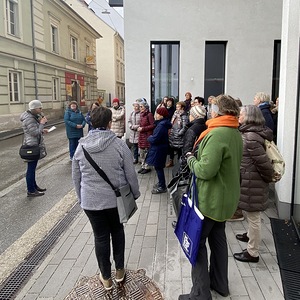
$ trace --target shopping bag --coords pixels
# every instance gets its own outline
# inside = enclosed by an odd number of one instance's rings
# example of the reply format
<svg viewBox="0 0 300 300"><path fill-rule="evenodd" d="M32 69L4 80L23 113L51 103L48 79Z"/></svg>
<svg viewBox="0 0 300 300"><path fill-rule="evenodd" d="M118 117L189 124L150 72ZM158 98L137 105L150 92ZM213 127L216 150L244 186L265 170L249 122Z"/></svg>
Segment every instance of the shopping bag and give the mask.
<svg viewBox="0 0 300 300"><path fill-rule="evenodd" d="M183 195L182 197L180 213L176 224L175 233L184 252L186 256L189 260L192 265L195 265L198 253L200 243L202 228L204 217L201 213L197 207L198 200L195 175L193 175L192 183L188 193Z"/></svg>

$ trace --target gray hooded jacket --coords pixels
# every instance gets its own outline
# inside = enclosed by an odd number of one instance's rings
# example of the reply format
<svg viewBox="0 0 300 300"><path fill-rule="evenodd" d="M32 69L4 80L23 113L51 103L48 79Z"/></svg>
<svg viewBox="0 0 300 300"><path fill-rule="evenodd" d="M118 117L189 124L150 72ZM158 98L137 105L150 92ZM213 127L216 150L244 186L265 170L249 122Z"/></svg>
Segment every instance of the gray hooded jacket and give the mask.
<svg viewBox="0 0 300 300"><path fill-rule="evenodd" d="M20 120L22 123L22 125L24 133L24 139L23 144L31 146L41 145L45 144L43 142L43 134L44 124L40 124L36 116L34 115L29 111L26 111L20 115Z"/></svg>
<svg viewBox="0 0 300 300"><path fill-rule="evenodd" d="M82 208L88 210L101 210L117 207L117 200L114 192L111 187L95 170L90 164L85 157L82 149L82 145L90 155L97 165L101 167L115 187L120 187L129 183L133 194L136 200L140 195L139 186L137 177L133 163L133 158L130 150L124 141L120 139L110 130L96 130L89 131L87 136L80 139L79 144L73 158L72 167L72 177L78 199Z"/></svg>

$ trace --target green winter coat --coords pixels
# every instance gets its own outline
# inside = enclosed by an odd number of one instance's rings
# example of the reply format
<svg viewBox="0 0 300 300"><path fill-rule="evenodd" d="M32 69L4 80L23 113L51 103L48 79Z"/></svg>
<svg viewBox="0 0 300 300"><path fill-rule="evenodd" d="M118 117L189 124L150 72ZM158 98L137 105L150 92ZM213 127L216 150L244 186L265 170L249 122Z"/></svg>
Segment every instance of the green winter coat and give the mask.
<svg viewBox="0 0 300 300"><path fill-rule="evenodd" d="M242 156L242 150L243 148L241 135L238 129L226 127L218 127L209 132L200 143L197 158L193 156L189 157L188 164L191 170L196 176L196 180L198 191L199 208L203 215L216 221L222 222L232 217L237 207L240 196L240 167Z"/></svg>

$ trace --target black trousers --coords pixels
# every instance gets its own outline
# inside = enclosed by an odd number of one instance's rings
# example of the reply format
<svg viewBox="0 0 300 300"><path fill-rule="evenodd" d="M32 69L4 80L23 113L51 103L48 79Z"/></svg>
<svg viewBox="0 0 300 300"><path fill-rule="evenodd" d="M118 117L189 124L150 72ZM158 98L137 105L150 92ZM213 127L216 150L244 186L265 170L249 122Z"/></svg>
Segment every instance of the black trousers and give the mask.
<svg viewBox="0 0 300 300"><path fill-rule="evenodd" d="M113 257L115 264L116 269L124 269L125 236L123 224L120 223L117 208L111 208L113 209L97 210L99 211L84 210L89 219L93 230L95 242L95 248L96 256L99 268L101 272L103 278L107 280L107 279L111 278L111 265L110 256L111 252L110 245L110 237L112 241Z"/></svg>
<svg viewBox="0 0 300 300"><path fill-rule="evenodd" d="M190 294L190 300L208 300L212 299L210 288L211 286L218 291L224 293L229 293L228 282L228 251L225 230L225 222L217 222L209 218L205 217L202 232L199 250L196 263L191 272L193 285ZM208 239L211 252L209 269L208 266L208 258L206 244L206 239Z"/></svg>

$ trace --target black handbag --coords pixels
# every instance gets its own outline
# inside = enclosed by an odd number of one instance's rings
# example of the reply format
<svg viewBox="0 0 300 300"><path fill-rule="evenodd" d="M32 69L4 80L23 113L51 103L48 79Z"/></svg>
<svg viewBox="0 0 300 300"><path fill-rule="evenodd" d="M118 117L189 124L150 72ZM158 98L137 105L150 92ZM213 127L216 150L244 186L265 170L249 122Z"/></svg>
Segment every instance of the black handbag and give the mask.
<svg viewBox="0 0 300 300"><path fill-rule="evenodd" d="M22 145L20 148L19 153L20 157L25 160L35 161L40 159L40 147L39 145L33 146L26 145Z"/></svg>
<svg viewBox="0 0 300 300"><path fill-rule="evenodd" d="M178 167L177 172L177 173L171 180L167 186L167 189L171 197L172 202L175 213L178 218L180 212L182 195L186 193L190 185L191 175L190 177L188 166L186 166L181 172Z"/></svg>

